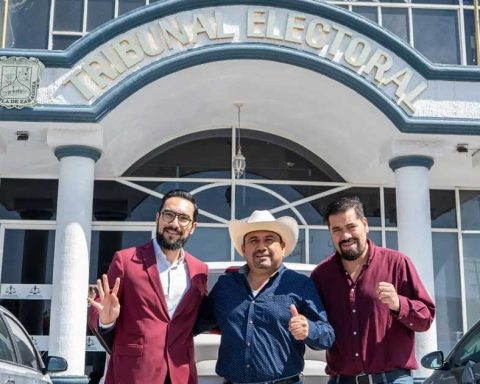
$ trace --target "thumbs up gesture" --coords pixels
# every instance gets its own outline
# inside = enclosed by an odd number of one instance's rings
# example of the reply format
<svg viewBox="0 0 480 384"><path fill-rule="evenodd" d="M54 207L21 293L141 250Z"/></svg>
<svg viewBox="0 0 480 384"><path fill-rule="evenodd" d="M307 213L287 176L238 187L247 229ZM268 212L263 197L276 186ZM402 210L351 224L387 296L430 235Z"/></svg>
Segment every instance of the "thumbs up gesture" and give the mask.
<svg viewBox="0 0 480 384"><path fill-rule="evenodd" d="M289 322L289 330L293 337L297 340L304 340L307 338L309 329L307 320L304 316L299 313L295 305L292 304L290 307L291 318Z"/></svg>

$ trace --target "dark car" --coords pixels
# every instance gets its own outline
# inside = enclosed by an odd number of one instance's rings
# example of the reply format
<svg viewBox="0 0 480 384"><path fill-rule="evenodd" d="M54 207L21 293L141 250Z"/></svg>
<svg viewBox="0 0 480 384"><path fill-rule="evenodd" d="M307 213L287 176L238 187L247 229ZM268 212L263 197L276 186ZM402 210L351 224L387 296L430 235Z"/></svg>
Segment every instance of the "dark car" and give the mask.
<svg viewBox="0 0 480 384"><path fill-rule="evenodd" d="M12 313L0 305L0 383L17 384L51 384L52 382L47 372L60 372L67 369L67 363L65 359L60 357L50 356L47 360L47 369L41 358L39 353L33 344L30 337L25 329Z"/></svg>
<svg viewBox="0 0 480 384"><path fill-rule="evenodd" d="M426 355L422 358L421 363L425 368L435 369L431 376L424 381L424 384L431 384L435 383L448 384L480 384L480 321L478 321L457 343L445 359L442 351L433 352Z"/></svg>

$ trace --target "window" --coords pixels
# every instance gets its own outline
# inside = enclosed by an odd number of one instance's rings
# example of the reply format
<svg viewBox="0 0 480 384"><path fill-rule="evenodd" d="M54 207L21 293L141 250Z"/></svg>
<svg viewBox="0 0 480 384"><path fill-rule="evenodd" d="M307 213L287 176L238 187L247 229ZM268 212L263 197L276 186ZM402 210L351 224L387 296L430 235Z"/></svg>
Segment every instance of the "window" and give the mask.
<svg viewBox="0 0 480 384"><path fill-rule="evenodd" d="M38 336L47 335L49 334L51 299L33 299L31 295L28 299L24 296L23 298L18 298L4 299L0 301L0 304L12 314L22 325L30 335Z"/></svg>
<svg viewBox="0 0 480 384"><path fill-rule="evenodd" d="M470 336L462 342L462 345L458 348L452 361L453 361L454 366L463 366L469 362L480 363L480 327L477 327L475 332L472 332Z"/></svg>
<svg viewBox="0 0 480 384"><path fill-rule="evenodd" d="M128 169L123 176L132 176L139 177L143 176L168 177L225 178L231 179L231 129L218 129L184 136L156 149L139 160ZM248 179L289 180L344 181L336 171L315 154L294 142L280 137L263 132L250 130L245 130L242 134L242 151L248 162Z"/></svg>
<svg viewBox="0 0 480 384"><path fill-rule="evenodd" d="M45 220L55 219L57 202L58 184L58 180L38 179L16 179L2 178L0 186L0 219Z"/></svg>
<svg viewBox="0 0 480 384"><path fill-rule="evenodd" d="M145 0L119 0L119 15L121 15L144 5L145 5Z"/></svg>
<svg viewBox="0 0 480 384"><path fill-rule="evenodd" d="M480 230L480 191L460 191L461 214L462 220L462 230Z"/></svg>
<svg viewBox="0 0 480 384"><path fill-rule="evenodd" d="M431 221L433 228L457 228L455 200L455 192L452 190L430 190Z"/></svg>
<svg viewBox="0 0 480 384"><path fill-rule="evenodd" d="M408 10L405 8L382 8L382 26L387 29L394 33L402 39L407 42L409 41L408 16Z"/></svg>
<svg viewBox="0 0 480 384"><path fill-rule="evenodd" d="M227 228L197 227L194 234L188 240L184 248L194 256L202 260L215 261L227 261L231 260L230 252L231 243Z"/></svg>
<svg viewBox="0 0 480 384"><path fill-rule="evenodd" d="M352 6L352 11L363 16L364 17L374 22L378 22L378 11L376 7L371 7Z"/></svg>
<svg viewBox="0 0 480 384"><path fill-rule="evenodd" d="M414 44L415 48L425 55L428 59L434 63L449 64L460 64L459 36L457 11L429 9L413 9L414 37Z"/></svg>
<svg viewBox="0 0 480 384"><path fill-rule="evenodd" d="M82 31L83 17L83 8L84 4L83 0L65 0L59 1L57 0L55 3L54 30L59 31Z"/></svg>
<svg viewBox="0 0 480 384"><path fill-rule="evenodd" d="M81 37L82 36L77 36L71 35L73 36L67 35L68 36L62 35L54 35L52 39L53 39L52 45L53 43L53 45L52 49L57 50L63 50L67 49L67 48Z"/></svg>
<svg viewBox="0 0 480 384"><path fill-rule="evenodd" d="M458 252L458 233L433 232L432 235L434 262L434 278L437 332L437 339L438 349L444 351L448 351L454 346L462 332L462 315L461 302L460 279L460 268Z"/></svg>
<svg viewBox="0 0 480 384"><path fill-rule="evenodd" d="M6 40L6 48L12 48L48 49L49 21L51 0L28 0L20 1L10 1L8 9Z"/></svg>
<svg viewBox="0 0 480 384"><path fill-rule="evenodd" d="M89 0L88 5L87 30L90 31L95 28L105 23L110 20L114 17L115 4L115 0Z"/></svg>
<svg viewBox="0 0 480 384"><path fill-rule="evenodd" d="M0 316L0 360L12 362L16 361L15 360L15 354L11 339L8 331L4 322Z"/></svg>
<svg viewBox="0 0 480 384"><path fill-rule="evenodd" d="M118 250L143 244L152 238L152 231L133 231L109 230L97 231L92 231L91 244L89 274L89 284L95 284L97 279L103 274L107 272L110 263L114 254Z"/></svg>
<svg viewBox="0 0 480 384"><path fill-rule="evenodd" d="M30 229L6 229L5 232L3 263L1 270L1 280L2 284L51 284L52 280L53 270L54 240L55 232L53 231Z"/></svg>
<svg viewBox="0 0 480 384"><path fill-rule="evenodd" d="M474 234L463 234L464 266L466 300L466 304L468 325L471 326L479 319L480 309L480 255L478 251L480 248L480 235L476 233Z"/></svg>
<svg viewBox="0 0 480 384"><path fill-rule="evenodd" d="M39 361L37 355L30 338L25 332L18 324L18 323L7 315L5 319L13 333L13 340L17 347L19 352L19 359L18 363L35 369L39 370L41 366Z"/></svg>

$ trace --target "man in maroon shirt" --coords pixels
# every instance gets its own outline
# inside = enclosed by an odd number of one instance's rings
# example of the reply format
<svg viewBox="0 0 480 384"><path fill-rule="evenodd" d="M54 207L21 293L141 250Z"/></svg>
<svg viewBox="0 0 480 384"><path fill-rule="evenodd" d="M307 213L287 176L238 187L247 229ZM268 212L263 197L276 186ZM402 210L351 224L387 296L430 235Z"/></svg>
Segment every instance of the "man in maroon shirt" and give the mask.
<svg viewBox="0 0 480 384"><path fill-rule="evenodd" d="M341 197L332 202L327 208L325 218L337 253L322 261L311 274L326 309L329 320L335 330L335 340L331 349L327 351L327 373L331 376L329 384L409 384L414 382L410 371L418 367L415 357L414 333L428 330L434 318L435 307L428 293L423 285L413 264L409 258L397 251L376 246L372 241L367 239L368 223L365 217L362 203L358 197Z"/></svg>

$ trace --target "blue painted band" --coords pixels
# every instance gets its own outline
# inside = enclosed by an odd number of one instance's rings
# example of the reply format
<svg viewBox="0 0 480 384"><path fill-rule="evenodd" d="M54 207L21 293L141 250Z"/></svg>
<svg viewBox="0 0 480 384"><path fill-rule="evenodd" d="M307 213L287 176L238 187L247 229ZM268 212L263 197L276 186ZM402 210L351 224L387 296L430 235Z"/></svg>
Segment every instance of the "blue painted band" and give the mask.
<svg viewBox="0 0 480 384"><path fill-rule="evenodd" d="M86 376L75 376L71 375L67 376L53 376L52 374L51 379L53 384L88 384L89 380L90 379Z"/></svg>
<svg viewBox="0 0 480 384"><path fill-rule="evenodd" d="M216 61L245 59L273 61L292 65L317 72L344 84L370 101L385 114L401 132L410 133L441 134L470 135L480 135L480 124L478 119L450 119L410 117L392 100L377 87L349 69L314 54L286 47L256 43L239 43L237 44L217 44L183 52L153 63L127 77L117 86L108 91L91 106L42 106L26 109L0 109L0 121L5 121L98 122L123 101L140 89L152 82L173 73L178 72L184 69Z"/></svg>
<svg viewBox="0 0 480 384"><path fill-rule="evenodd" d="M72 156L76 156L90 158L96 162L101 156L101 151L95 148L86 146L74 145L69 146L61 146L56 148L54 152L56 157L60 160L65 157Z"/></svg>
<svg viewBox="0 0 480 384"><path fill-rule="evenodd" d="M215 7L237 5L268 6L302 12L337 22L358 32L376 41L383 46L396 54L418 71L421 75L430 80L469 81L480 82L480 68L473 66L436 65L432 63L394 34L352 12L326 2L313 0L170 0L166 0L139 8L99 27L72 45L65 51L30 50L18 49L2 50L2 56L15 56L36 57L48 67L63 67L70 68L83 57L107 41L129 30L154 20L182 12L209 7Z"/></svg>
<svg viewBox="0 0 480 384"><path fill-rule="evenodd" d="M401 156L394 158L389 161L389 167L394 171L398 169L403 167L420 166L429 169L433 166L434 162L433 158L428 156L414 155L409 156Z"/></svg>

